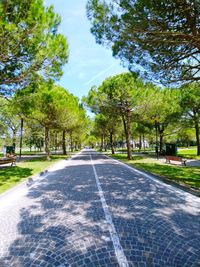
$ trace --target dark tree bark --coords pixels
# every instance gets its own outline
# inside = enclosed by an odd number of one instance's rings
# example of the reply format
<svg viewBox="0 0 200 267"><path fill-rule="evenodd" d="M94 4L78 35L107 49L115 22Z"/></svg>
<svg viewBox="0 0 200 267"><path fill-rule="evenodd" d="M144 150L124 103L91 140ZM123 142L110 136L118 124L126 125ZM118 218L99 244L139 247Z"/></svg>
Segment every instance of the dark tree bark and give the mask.
<svg viewBox="0 0 200 267"><path fill-rule="evenodd" d="M163 148L163 136L164 138L163 133L162 131L160 134L160 149L159 147L160 151L161 155L162 154Z"/></svg>
<svg viewBox="0 0 200 267"><path fill-rule="evenodd" d="M73 140L72 133L70 133L70 147L72 153L73 151Z"/></svg>
<svg viewBox="0 0 200 267"><path fill-rule="evenodd" d="M103 146L105 153L107 150L107 145L106 141L105 134L103 134Z"/></svg>
<svg viewBox="0 0 200 267"><path fill-rule="evenodd" d="M159 136L159 140L160 138L159 143L159 148L160 154L161 154L163 150L163 146L164 132L165 128L163 124L161 125L160 123L158 126Z"/></svg>
<svg viewBox="0 0 200 267"><path fill-rule="evenodd" d="M126 136L127 152L127 157L130 161L132 158L132 151L130 142L131 140L131 112L128 110L127 109L126 119L124 115L122 116L124 128L125 136Z"/></svg>
<svg viewBox="0 0 200 267"><path fill-rule="evenodd" d="M47 160L51 160L50 155L51 157L50 149L49 145L50 147L50 129L47 127L45 127L45 151L47 156Z"/></svg>
<svg viewBox="0 0 200 267"><path fill-rule="evenodd" d="M67 154L66 149L66 132L64 129L63 131L62 135L63 133L62 138L62 144L63 154L66 155Z"/></svg>
<svg viewBox="0 0 200 267"><path fill-rule="evenodd" d="M143 132L143 149L145 153L146 148L145 141L145 136Z"/></svg>
<svg viewBox="0 0 200 267"><path fill-rule="evenodd" d="M103 151L103 134L101 134L101 140L100 151Z"/></svg>
<svg viewBox="0 0 200 267"><path fill-rule="evenodd" d="M132 155L131 140L131 114L129 110L127 113L127 145L128 155L128 159L130 160L132 159Z"/></svg>
<svg viewBox="0 0 200 267"><path fill-rule="evenodd" d="M20 159L22 155L22 150L23 136L23 127L24 121L22 117L21 119L20 132Z"/></svg>
<svg viewBox="0 0 200 267"><path fill-rule="evenodd" d="M116 154L115 153L113 141L113 133L114 132L110 131L110 141L112 154Z"/></svg>
<svg viewBox="0 0 200 267"><path fill-rule="evenodd" d="M195 130L196 134L197 148L197 156L199 156L200 154L200 138L199 133L200 135L199 126L199 121L197 118L195 121Z"/></svg>
<svg viewBox="0 0 200 267"><path fill-rule="evenodd" d="M139 151L141 151L142 145L142 136L140 134L139 139Z"/></svg>
<svg viewBox="0 0 200 267"><path fill-rule="evenodd" d="M12 139L14 148L16 147L16 129L13 129L13 139L12 137L13 141Z"/></svg>

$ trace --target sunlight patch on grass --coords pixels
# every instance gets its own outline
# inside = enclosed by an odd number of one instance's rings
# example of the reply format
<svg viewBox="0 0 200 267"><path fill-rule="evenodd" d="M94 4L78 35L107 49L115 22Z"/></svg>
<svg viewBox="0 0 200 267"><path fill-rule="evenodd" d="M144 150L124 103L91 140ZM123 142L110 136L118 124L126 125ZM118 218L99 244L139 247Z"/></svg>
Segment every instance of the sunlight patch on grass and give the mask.
<svg viewBox="0 0 200 267"><path fill-rule="evenodd" d="M39 173L48 168L52 165L58 161L62 159L66 159L68 157L65 155L54 155L56 156L52 156L52 160L51 161L47 161L45 157L43 158L36 158L23 162L17 163L17 166L9 166L1 167L0 170L0 193L4 192L15 185L27 179L28 177L39 174Z"/></svg>
<svg viewBox="0 0 200 267"><path fill-rule="evenodd" d="M133 156L133 160L128 161L126 155L122 154L117 154L115 155L109 155L114 158L122 161L131 165L154 174L156 174L174 181L179 183L183 183L191 187L200 188L200 167L196 167L177 165L166 164L163 160L158 160L155 158L147 156Z"/></svg>
<svg viewBox="0 0 200 267"><path fill-rule="evenodd" d="M194 149L182 149L178 151L178 155L184 158L193 159L200 159L200 156L197 156L197 148L192 148Z"/></svg>

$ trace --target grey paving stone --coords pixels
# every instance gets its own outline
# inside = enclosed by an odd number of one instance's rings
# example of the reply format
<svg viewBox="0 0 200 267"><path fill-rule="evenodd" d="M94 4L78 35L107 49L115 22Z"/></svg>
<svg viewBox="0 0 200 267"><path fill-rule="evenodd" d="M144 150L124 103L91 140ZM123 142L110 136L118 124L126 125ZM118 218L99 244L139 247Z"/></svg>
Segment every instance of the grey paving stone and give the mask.
<svg viewBox="0 0 200 267"><path fill-rule="evenodd" d="M55 267L81 267L100 266L115 267L119 266L103 211L90 159L91 153L93 160L116 231L119 237L122 248L130 266L149 267L179 267L196 267L200 266L200 199L181 191L146 177L121 165L110 159L91 151L85 151L73 159L62 164L62 168L51 172L47 177L41 178L32 187L24 188L14 196L10 196L9 202L0 200L0 267Z"/></svg>

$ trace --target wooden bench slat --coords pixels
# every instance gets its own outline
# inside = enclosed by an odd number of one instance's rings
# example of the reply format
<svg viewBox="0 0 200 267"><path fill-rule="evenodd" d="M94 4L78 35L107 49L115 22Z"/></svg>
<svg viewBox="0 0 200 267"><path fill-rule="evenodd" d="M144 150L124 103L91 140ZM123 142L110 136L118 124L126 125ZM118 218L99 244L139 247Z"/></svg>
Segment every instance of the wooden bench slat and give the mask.
<svg viewBox="0 0 200 267"><path fill-rule="evenodd" d="M170 163L171 159L173 161L179 161L185 165L186 167L186 159L185 161L182 157L176 156L166 156L166 163Z"/></svg>
<svg viewBox="0 0 200 267"><path fill-rule="evenodd" d="M7 164L7 163L11 163L11 167L13 164L14 163L16 162L16 157L8 157L10 158L0 159L0 165Z"/></svg>

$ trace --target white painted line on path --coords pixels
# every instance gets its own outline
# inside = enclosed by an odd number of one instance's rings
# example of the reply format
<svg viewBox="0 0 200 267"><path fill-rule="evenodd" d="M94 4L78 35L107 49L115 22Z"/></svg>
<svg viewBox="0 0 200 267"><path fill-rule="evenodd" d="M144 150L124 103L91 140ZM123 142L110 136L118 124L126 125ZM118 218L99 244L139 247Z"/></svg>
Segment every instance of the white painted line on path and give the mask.
<svg viewBox="0 0 200 267"><path fill-rule="evenodd" d="M94 173L99 193L100 198L104 212L107 224L109 225L109 229L110 235L112 241L116 256L118 262L120 267L128 267L129 265L127 259L125 255L122 247L120 243L119 237L116 230L114 225L113 222L111 213L109 211L104 195L99 179L99 178L96 171L95 166L93 162L91 154L90 153L90 158Z"/></svg>
<svg viewBox="0 0 200 267"><path fill-rule="evenodd" d="M123 166L131 171L131 172L136 173L142 175L142 176L154 181L156 183L164 187L168 188L168 190L169 190L174 193L174 192L178 193L180 197L188 198L187 199L187 200L191 199L196 202L200 204L200 198L197 196L191 194L191 193L184 191L177 187L176 187L173 185L165 183L159 180L153 176L137 169L122 162L120 160L114 159L104 154L96 152L98 153L98 154L103 156L108 159L118 163L122 166Z"/></svg>

